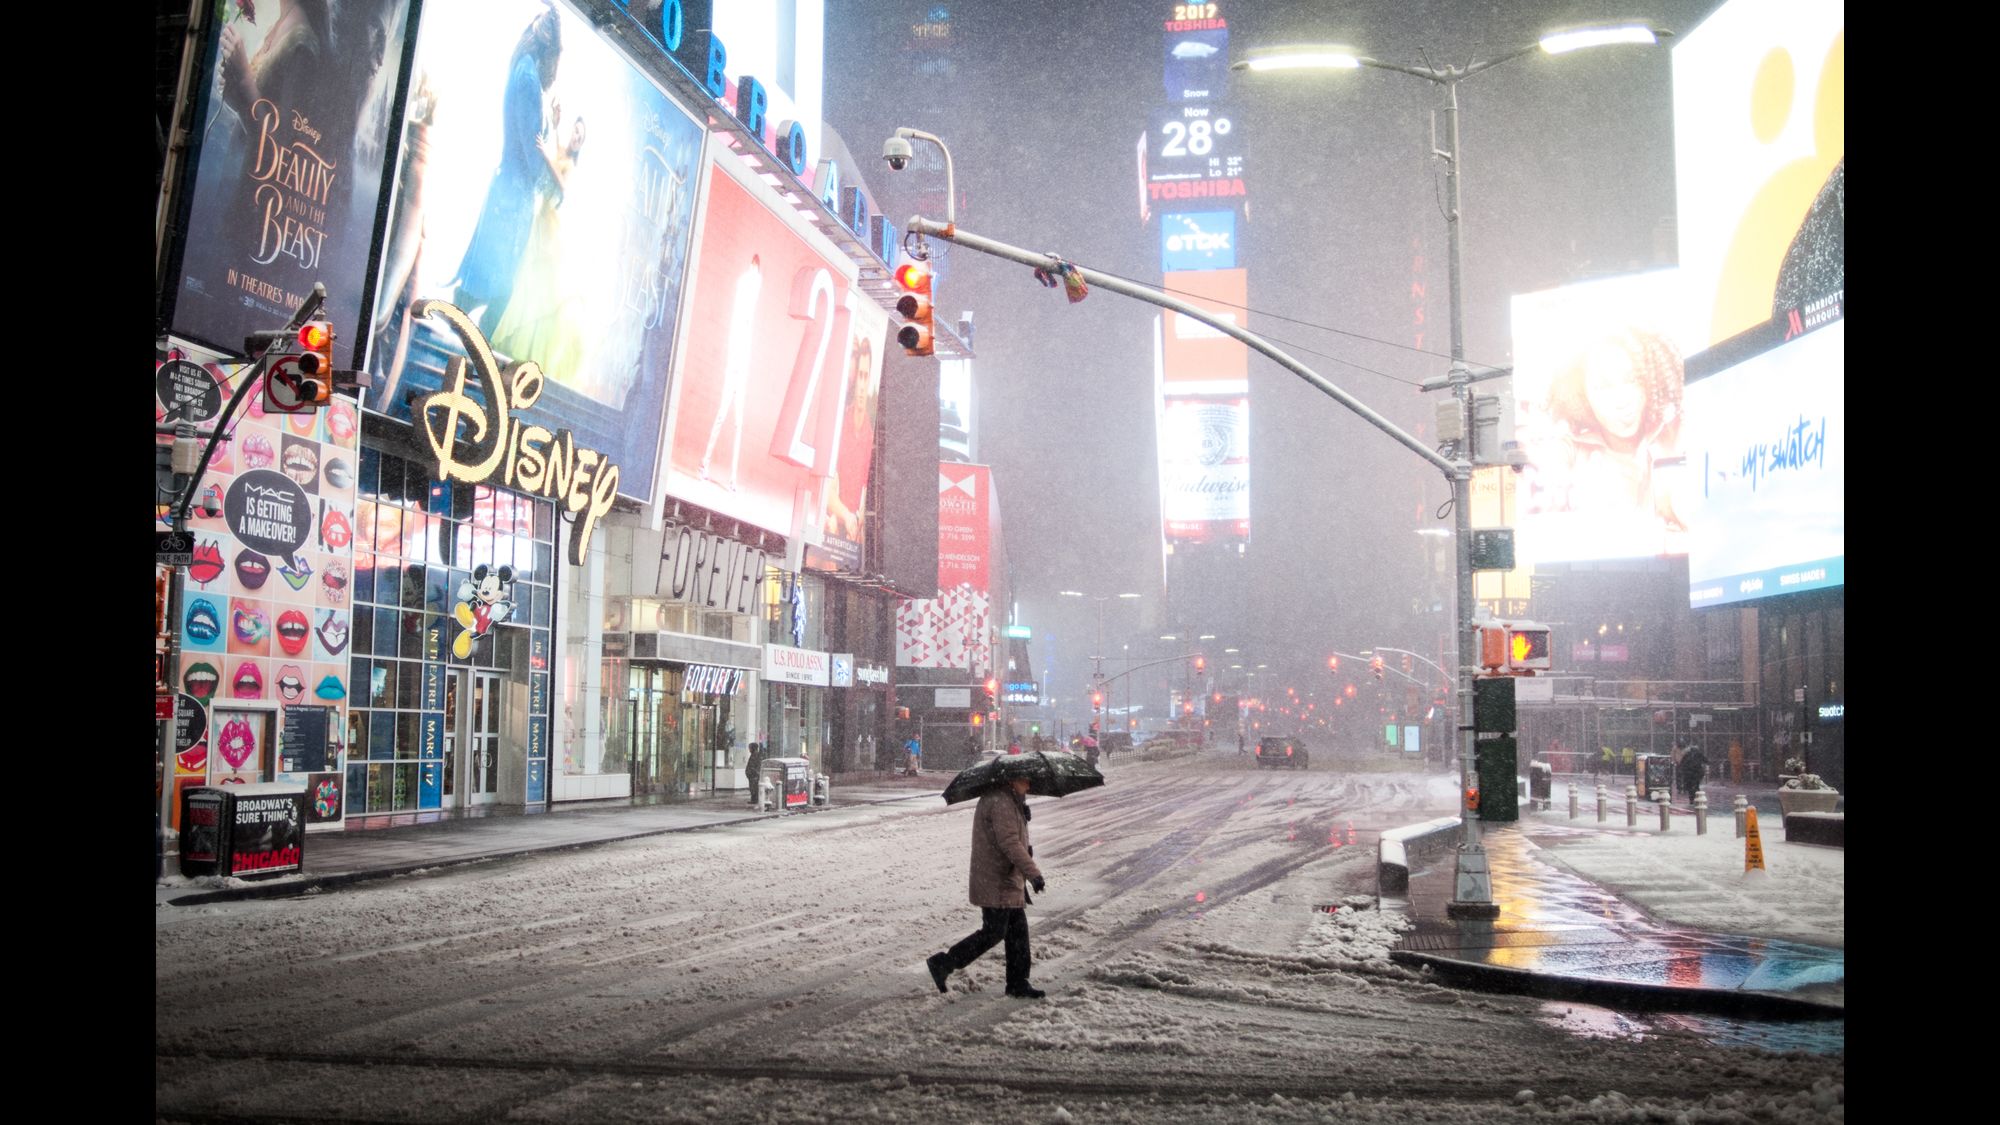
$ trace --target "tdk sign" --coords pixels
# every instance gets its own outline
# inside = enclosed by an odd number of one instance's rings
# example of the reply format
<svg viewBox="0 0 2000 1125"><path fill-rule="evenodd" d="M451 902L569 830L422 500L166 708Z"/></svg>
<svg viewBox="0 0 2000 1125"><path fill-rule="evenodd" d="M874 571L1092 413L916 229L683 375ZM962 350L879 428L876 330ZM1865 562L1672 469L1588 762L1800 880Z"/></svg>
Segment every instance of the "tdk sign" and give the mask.
<svg viewBox="0 0 2000 1125"><path fill-rule="evenodd" d="M1163 272L1190 271L1236 268L1235 243L1235 214L1232 210L1211 212L1167 213L1161 217Z"/></svg>

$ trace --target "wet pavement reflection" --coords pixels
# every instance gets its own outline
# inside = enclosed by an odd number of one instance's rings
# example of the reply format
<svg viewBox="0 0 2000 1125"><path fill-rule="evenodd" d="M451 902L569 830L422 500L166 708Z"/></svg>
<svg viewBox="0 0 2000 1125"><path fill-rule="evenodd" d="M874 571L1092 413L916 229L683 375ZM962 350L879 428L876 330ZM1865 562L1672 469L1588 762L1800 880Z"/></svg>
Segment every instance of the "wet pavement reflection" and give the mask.
<svg viewBox="0 0 2000 1125"><path fill-rule="evenodd" d="M1750 1004L1768 996L1816 1005L1784 1005L1798 1014L1825 1014L1802 1025L1790 1021L1663 1013L1598 1018L1569 1015L1557 1024L1580 1035L1644 1035L1648 1028L1675 1027L1713 1041L1750 1043L1776 1050L1838 1051L1843 1045L1844 951L1791 941L1712 933L1663 924L1589 881L1537 858L1540 853L1518 825L1488 825L1484 840L1500 917L1490 922L1450 921L1445 908L1454 891L1454 856L1448 851L1411 876L1407 907L1414 925L1398 949L1471 966L1490 966L1568 980L1633 986L1634 1009L1699 1008L1692 997L1682 1006L1668 990L1730 994L1719 1005ZM1551 1009L1590 1009L1590 1005L1557 1003Z"/></svg>

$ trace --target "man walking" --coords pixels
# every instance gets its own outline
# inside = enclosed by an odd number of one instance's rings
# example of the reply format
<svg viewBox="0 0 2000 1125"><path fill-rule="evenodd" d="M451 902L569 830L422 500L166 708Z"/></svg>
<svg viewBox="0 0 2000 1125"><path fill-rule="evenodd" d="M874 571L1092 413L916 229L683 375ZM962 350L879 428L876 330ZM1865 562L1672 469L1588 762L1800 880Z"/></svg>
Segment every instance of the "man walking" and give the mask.
<svg viewBox="0 0 2000 1125"><path fill-rule="evenodd" d="M1690 746L1683 756L1679 766L1681 787L1686 798L1691 801L1696 793L1701 787L1706 771L1706 763L1705 754L1696 746Z"/></svg>
<svg viewBox="0 0 2000 1125"><path fill-rule="evenodd" d="M973 821L969 886L969 901L982 909L982 927L943 952L928 957L927 966L941 994L946 992L949 973L964 968L996 944L1005 943L1006 996L1038 1000L1046 994L1029 983L1031 952L1024 906L1030 902L1022 883L1031 884L1036 892L1043 892L1046 883L1032 856L1027 825L1031 817L1026 798L1031 781L1025 776L1015 776L987 790L980 798Z"/></svg>

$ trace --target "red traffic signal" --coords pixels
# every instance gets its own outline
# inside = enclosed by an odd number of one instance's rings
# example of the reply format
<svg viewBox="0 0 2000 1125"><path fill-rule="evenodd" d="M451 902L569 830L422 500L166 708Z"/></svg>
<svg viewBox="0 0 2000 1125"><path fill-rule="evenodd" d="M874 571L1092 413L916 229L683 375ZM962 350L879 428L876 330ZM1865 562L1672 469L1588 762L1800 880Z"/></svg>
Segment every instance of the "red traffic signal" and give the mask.
<svg viewBox="0 0 2000 1125"><path fill-rule="evenodd" d="M1330 671L1337 672L1339 665L1339 660L1337 656L1329 656L1327 664Z"/></svg>
<svg viewBox="0 0 2000 1125"><path fill-rule="evenodd" d="M1103 701L1103 696L1101 691L1093 691L1091 699L1094 710L1101 709Z"/></svg>
<svg viewBox="0 0 2000 1125"><path fill-rule="evenodd" d="M1194 669L1196 673L1205 673L1206 662L1205 661L1205 656L1201 655L1196 655L1194 659Z"/></svg>
<svg viewBox="0 0 2000 1125"><path fill-rule="evenodd" d="M897 286L904 291L896 304L896 311L908 322L898 332L897 341L911 356L929 356L934 354L933 327L934 312L931 295L932 275L927 263L912 261L901 264L893 273Z"/></svg>

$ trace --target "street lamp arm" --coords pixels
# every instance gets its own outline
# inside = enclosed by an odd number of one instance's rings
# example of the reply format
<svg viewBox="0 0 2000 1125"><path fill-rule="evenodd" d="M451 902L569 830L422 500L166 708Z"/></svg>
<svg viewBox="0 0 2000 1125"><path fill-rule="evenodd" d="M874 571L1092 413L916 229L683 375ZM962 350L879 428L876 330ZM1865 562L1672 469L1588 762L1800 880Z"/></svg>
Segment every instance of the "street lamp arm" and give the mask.
<svg viewBox="0 0 2000 1125"><path fill-rule="evenodd" d="M1448 480L1470 477L1470 462L1453 462L1264 339L1206 311L1160 291L1069 262L1070 266L1090 285L1170 309L1236 339L1300 377L1439 469ZM956 245L1040 269L1053 269L1063 262L1054 254L1032 252L956 229L954 225L912 216L907 229L918 234L938 237Z"/></svg>
<svg viewBox="0 0 2000 1125"><path fill-rule="evenodd" d="M1377 645L1374 650L1384 652L1391 652L1409 656L1436 670L1450 680L1450 673L1433 661L1415 652L1394 647Z"/></svg>
<svg viewBox="0 0 2000 1125"><path fill-rule="evenodd" d="M1112 676L1105 677L1099 681L1099 686L1107 685L1138 671L1164 664L1188 661L1201 654L1189 654L1159 659L1129 667L1124 671Z"/></svg>

